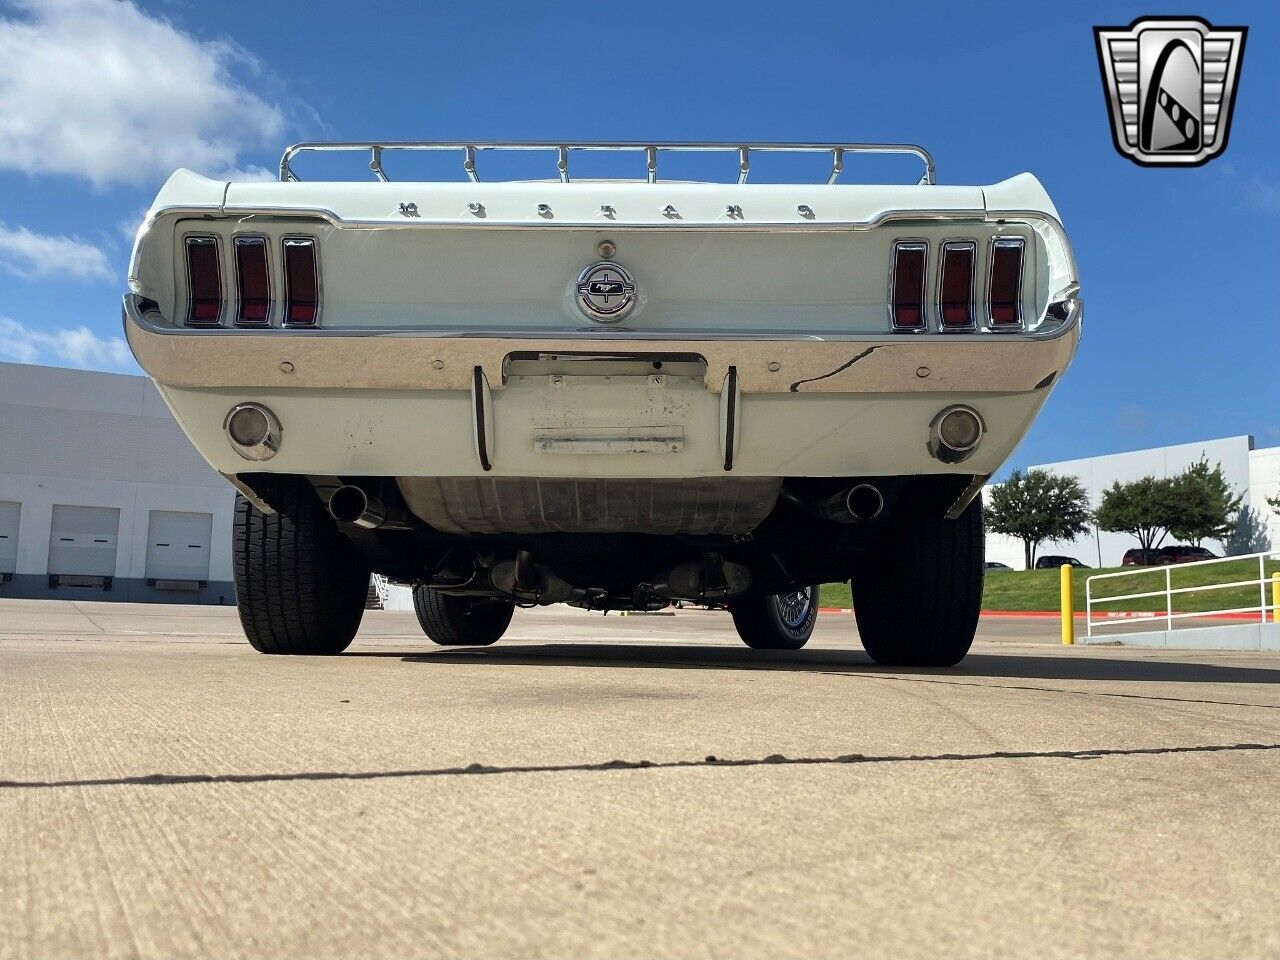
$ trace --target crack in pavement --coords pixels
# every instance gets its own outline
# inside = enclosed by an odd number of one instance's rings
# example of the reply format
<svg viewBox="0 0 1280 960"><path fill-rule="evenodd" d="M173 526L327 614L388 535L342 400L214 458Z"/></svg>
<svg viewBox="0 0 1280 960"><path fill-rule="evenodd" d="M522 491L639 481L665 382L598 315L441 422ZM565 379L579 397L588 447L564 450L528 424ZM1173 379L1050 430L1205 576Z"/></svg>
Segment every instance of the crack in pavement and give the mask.
<svg viewBox="0 0 1280 960"><path fill-rule="evenodd" d="M614 760L591 763L540 764L497 766L473 763L464 767L455 767L353 772L327 771L303 771L288 773L230 774L151 774L127 777L40 781L0 780L0 789L39 789L106 786L164 786L198 784L244 784L299 781L366 780L547 773L600 772L697 768L737 768L782 765L845 765L1049 759L1087 760L1110 757L1160 756L1187 754L1280 751L1280 743L1236 743L1181 746L1063 750L887 755L850 754L826 757L788 757L778 753L758 758L723 759L711 755L701 760L649 761Z"/></svg>
<svg viewBox="0 0 1280 960"><path fill-rule="evenodd" d="M1185 704L1213 705L1274 710L1280 710L1280 704L1255 703L1166 696L1132 693L1068 689L1030 685L988 683L920 677L866 674L859 675L857 679L937 684L985 689L1024 691L1091 697L1105 697ZM826 676L846 677L851 675L837 672L824 672Z"/></svg>

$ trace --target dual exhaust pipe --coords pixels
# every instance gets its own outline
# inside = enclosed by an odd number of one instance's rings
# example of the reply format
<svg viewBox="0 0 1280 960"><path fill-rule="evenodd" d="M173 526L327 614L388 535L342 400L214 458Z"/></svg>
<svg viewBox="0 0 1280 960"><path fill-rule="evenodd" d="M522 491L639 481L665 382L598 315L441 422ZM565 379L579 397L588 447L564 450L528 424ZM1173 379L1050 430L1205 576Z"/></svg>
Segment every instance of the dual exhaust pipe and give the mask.
<svg viewBox="0 0 1280 960"><path fill-rule="evenodd" d="M352 524L365 529L376 529L384 525L388 518L387 508L381 499L355 484L347 484L335 488L329 495L327 502L328 513L337 521Z"/></svg>
<svg viewBox="0 0 1280 960"><path fill-rule="evenodd" d="M819 511L824 518L843 523L864 522L876 519L883 512L885 505L884 495L878 487L868 483L861 483L830 497L820 505Z"/></svg>

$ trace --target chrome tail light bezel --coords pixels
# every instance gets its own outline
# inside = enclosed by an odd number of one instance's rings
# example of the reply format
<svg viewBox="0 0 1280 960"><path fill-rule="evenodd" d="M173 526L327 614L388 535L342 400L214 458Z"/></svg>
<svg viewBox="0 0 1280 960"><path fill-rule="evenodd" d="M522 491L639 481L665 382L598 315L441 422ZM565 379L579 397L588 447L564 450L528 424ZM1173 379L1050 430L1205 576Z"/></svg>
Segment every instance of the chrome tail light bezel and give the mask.
<svg viewBox="0 0 1280 960"><path fill-rule="evenodd" d="M939 251L937 284L934 305L937 312L938 329L943 333L972 332L977 328L977 244L975 240L965 239L948 239L941 242ZM955 301L946 299L946 280L949 274L948 257L952 254L967 254L969 259L967 282L967 297L965 303L965 318L961 323L949 322L947 318L947 306Z"/></svg>
<svg viewBox="0 0 1280 960"><path fill-rule="evenodd" d="M323 299L321 284L321 274L319 244L314 236L300 235L286 235L281 238L281 267L284 287L282 325L291 328L318 328ZM310 301L298 298L298 292L295 287L299 278L295 277L292 251L309 250L311 259L310 270L310 281L313 297ZM311 316L304 319L295 319L295 306L308 301L311 305Z"/></svg>
<svg viewBox="0 0 1280 960"><path fill-rule="evenodd" d="M888 291L888 316L892 331L900 333L924 333L929 331L926 301L929 249L929 241L913 237L894 240L891 250ZM919 322L911 324L900 323L898 319L898 309L900 301L898 295L898 285L900 258L903 253L911 254L918 253L921 259L918 297L914 304L919 312Z"/></svg>
<svg viewBox="0 0 1280 960"><path fill-rule="evenodd" d="M183 236L183 255L186 283L187 301L185 323L187 327L207 328L220 327L226 307L226 298L221 256L221 240L216 234L192 233ZM212 250L216 300L209 295L197 296L197 287L204 284L198 280L192 255L196 250ZM201 306L213 302L218 306L213 318L196 316ZM211 291L200 290L206 294Z"/></svg>
<svg viewBox="0 0 1280 960"><path fill-rule="evenodd" d="M1022 332L1025 328L1022 290L1026 263L1026 239L1020 236L992 236L988 245L985 311L986 329L992 332ZM1014 288L1011 299L1001 298L1000 305L1010 305L1013 310L1013 320L997 320L996 313L995 285L997 277L997 255L1004 250L1017 250L1017 259Z"/></svg>
<svg viewBox="0 0 1280 960"><path fill-rule="evenodd" d="M260 234L237 234L232 237L232 246L235 275L236 303L234 324L238 327L263 328L270 326L274 305L270 249L270 241L267 236ZM241 255L241 251L256 247L261 251L263 275L265 283L265 297L251 297L246 294L245 285L245 269ZM261 301L265 307L262 318L249 318L245 316L246 303Z"/></svg>

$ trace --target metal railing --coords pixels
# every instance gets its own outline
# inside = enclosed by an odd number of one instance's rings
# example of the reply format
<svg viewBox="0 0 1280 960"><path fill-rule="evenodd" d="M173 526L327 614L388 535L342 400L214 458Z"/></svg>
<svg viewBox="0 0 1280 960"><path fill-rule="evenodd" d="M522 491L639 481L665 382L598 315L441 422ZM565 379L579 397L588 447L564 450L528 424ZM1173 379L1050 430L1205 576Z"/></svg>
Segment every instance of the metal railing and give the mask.
<svg viewBox="0 0 1280 960"><path fill-rule="evenodd" d="M390 151L419 152L457 152L461 154L463 172L471 182L481 182L476 163L477 154L492 151L533 151L554 152L556 169L561 182L571 182L569 160L573 152L640 152L644 155L647 183L658 183L658 156L667 153L737 153L737 184L747 183L753 153L819 153L831 155L831 167L825 183L834 184L842 173L846 154L884 154L916 156L925 167L918 184L935 184L936 169L932 156L922 146L900 143L792 143L670 142L666 143L620 142L491 141L485 142L403 141L370 142L359 141L336 141L332 142L306 142L288 146L280 160L280 181L300 180L291 163L299 154L311 152L368 152L369 168L377 180L386 182L390 180L383 166L383 153Z"/></svg>
<svg viewBox="0 0 1280 960"><path fill-rule="evenodd" d="M1093 629L1125 623L1124 619L1109 617L1093 618L1094 606L1164 597L1165 609L1163 613L1151 611L1150 619L1165 622L1166 629L1172 630L1175 621L1232 614L1257 614L1260 622L1266 622L1268 610L1273 612L1273 619L1280 615L1280 605L1274 598L1274 592L1280 592L1276 585L1276 574L1269 574L1266 568L1267 560L1280 560L1280 552L1274 551L1240 556L1224 557L1160 567L1136 567L1130 570L1094 575L1087 578L1085 583L1086 615L1086 636L1093 636ZM1258 604L1215 609L1174 612L1174 597L1227 589L1257 587ZM1257 562L1257 578L1181 587L1172 586L1174 573L1196 568L1206 568L1232 563L1242 565L1251 561ZM1163 574L1163 589L1103 596L1094 595L1094 582Z"/></svg>

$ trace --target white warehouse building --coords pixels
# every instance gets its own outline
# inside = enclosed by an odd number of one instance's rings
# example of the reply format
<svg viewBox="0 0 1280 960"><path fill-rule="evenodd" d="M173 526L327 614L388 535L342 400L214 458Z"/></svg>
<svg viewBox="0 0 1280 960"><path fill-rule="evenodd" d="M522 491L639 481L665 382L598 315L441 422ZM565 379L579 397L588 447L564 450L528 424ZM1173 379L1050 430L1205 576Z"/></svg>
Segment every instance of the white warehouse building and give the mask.
<svg viewBox="0 0 1280 960"><path fill-rule="evenodd" d="M151 382L143 377L0 362L0 596L234 604L229 533L234 503L234 489L205 463L185 437Z"/></svg>
<svg viewBox="0 0 1280 960"><path fill-rule="evenodd" d="M226 604L234 603L230 534L235 496L233 488L203 461L177 425L152 383L145 377L0 362L0 596ZM1079 477L1096 505L1100 492L1114 481L1176 472L1203 456L1222 465L1229 482L1246 496L1238 537L1222 547L1233 554L1280 547L1280 518L1265 503L1280 492L1280 447L1254 451L1251 437L1244 436L1046 465L1042 468ZM1043 544L1040 552L1072 555L1089 564L1115 565L1134 540L1122 534L1092 533L1070 544ZM1022 567L1021 543L994 534L987 539L988 559ZM375 583L385 606L409 607L408 590Z"/></svg>

